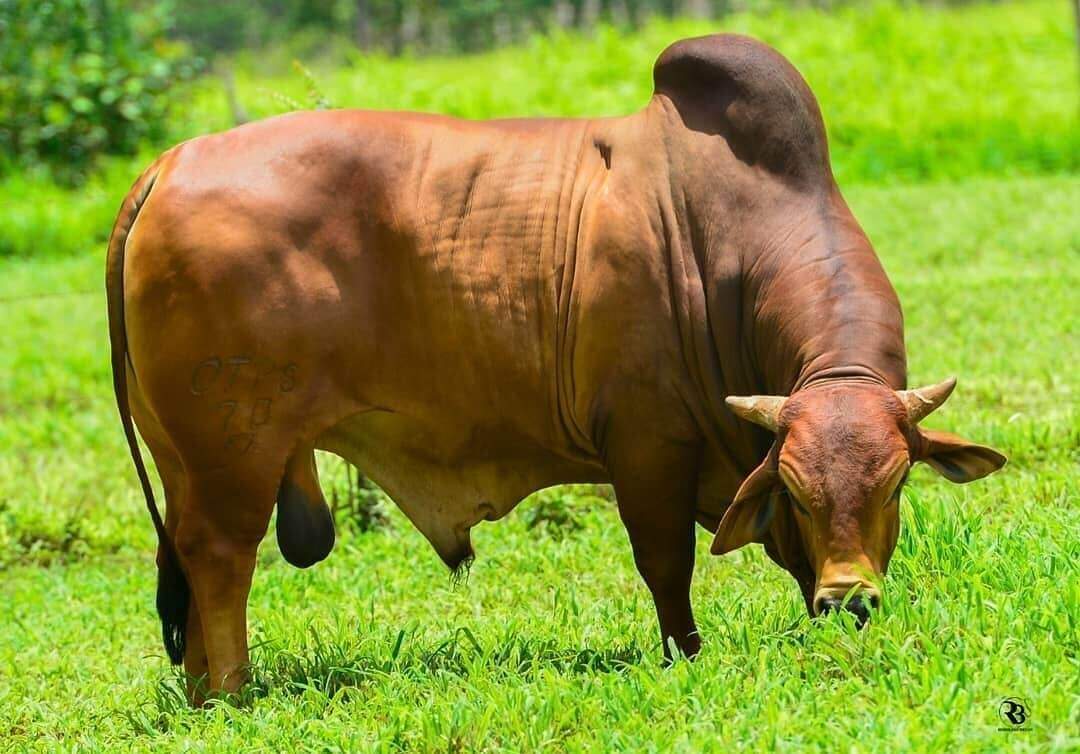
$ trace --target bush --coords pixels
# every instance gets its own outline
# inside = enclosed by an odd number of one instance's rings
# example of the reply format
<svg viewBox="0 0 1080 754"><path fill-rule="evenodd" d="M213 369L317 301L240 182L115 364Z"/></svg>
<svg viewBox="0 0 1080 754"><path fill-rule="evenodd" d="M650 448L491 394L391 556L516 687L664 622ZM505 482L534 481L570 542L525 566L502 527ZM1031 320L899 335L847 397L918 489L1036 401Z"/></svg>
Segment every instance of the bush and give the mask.
<svg viewBox="0 0 1080 754"><path fill-rule="evenodd" d="M9 167L47 163L65 183L81 180L91 162L100 154L132 154L143 140L161 140L165 134L169 107L168 90L178 81L192 75L195 65L184 53L184 47L164 40L166 17L158 4L132 8L126 0L0 0L0 109L0 151Z"/></svg>
<svg viewBox="0 0 1080 754"><path fill-rule="evenodd" d="M524 509L524 518L527 529L538 530L553 539L562 539L584 528L588 516L594 511L603 507L604 503L614 500L610 487L597 485L571 485L543 491L531 497Z"/></svg>
<svg viewBox="0 0 1080 754"><path fill-rule="evenodd" d="M218 0L184 0L172 22L171 35L190 43L201 55L209 58L218 54L234 52L245 48L257 51L271 42L281 42L298 33L313 31L324 37L336 31L339 35L350 28L350 7L339 0L250 0L246 2L222 2Z"/></svg>
<svg viewBox="0 0 1080 754"><path fill-rule="evenodd" d="M385 494L358 469L342 459L333 457L328 454L321 454L324 460L323 469L328 472L323 489L329 491L328 500L338 531L367 532L385 528L390 525ZM345 475L342 481L341 472Z"/></svg>

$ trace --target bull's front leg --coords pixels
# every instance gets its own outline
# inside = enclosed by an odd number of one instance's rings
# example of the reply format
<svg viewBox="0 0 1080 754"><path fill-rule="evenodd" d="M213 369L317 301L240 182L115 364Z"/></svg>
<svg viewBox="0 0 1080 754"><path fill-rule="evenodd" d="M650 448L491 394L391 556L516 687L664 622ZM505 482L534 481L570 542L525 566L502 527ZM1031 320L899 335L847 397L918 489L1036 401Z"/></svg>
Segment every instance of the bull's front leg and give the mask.
<svg viewBox="0 0 1080 754"><path fill-rule="evenodd" d="M659 621L665 661L672 661L672 645L686 657L693 657L699 652L701 643L692 613L690 590L694 565L695 523L698 453L696 449L679 445L658 446L642 442L639 431L620 448L617 441L610 447L608 464L616 494L619 513L629 535L636 566L652 594Z"/></svg>

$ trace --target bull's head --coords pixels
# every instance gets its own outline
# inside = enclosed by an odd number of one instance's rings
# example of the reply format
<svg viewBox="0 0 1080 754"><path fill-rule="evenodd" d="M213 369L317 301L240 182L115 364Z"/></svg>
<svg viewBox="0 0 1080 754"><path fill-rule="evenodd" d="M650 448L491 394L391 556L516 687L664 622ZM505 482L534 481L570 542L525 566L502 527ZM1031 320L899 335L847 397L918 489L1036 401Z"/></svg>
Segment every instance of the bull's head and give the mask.
<svg viewBox="0 0 1080 754"><path fill-rule="evenodd" d="M771 557L791 572L802 588L809 612L814 615L843 607L853 613L860 627L880 600L879 586L896 544L899 528L899 496L911 465L922 460L951 481L962 484L986 476L1004 465L1007 459L997 451L947 433L918 428L917 423L941 405L953 390L954 378L940 384L916 390L897 391L869 382L823 382L800 390L789 398L774 396L728 397L726 402L738 416L773 431L777 438L765 460L746 478L719 525L712 546L713 554L723 554L750 542L763 542Z"/></svg>

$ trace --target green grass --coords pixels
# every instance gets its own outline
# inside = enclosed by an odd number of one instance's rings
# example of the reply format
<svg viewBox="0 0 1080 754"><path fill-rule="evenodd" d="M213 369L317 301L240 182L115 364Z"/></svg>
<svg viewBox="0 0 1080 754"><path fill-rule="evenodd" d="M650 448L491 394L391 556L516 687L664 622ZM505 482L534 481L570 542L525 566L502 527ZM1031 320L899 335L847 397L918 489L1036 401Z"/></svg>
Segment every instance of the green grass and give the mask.
<svg viewBox="0 0 1080 754"><path fill-rule="evenodd" d="M640 108L652 94L651 66L663 47L680 38L719 31L750 33L776 46L800 68L820 100L830 134L835 169L841 184L953 180L967 177L1074 173L1080 170L1080 94L1071 9L1065 0L1034 0L1029 2L983 3L947 8L891 3L856 4L831 13L811 9L736 14L720 20L655 21L636 34L603 28L587 36L568 35L536 39L526 46L466 58L417 60L364 57L332 44L326 60L309 61L319 86L334 106L435 111L471 118L532 115L619 115ZM75 192L56 188L43 177L12 176L1 181L0 257L76 253L104 242L113 215L131 183L151 157L149 153L108 163L106 173ZM240 66L236 76L239 97L253 118L288 110L281 97L311 106L306 78L283 63L281 51L264 53ZM175 140L231 126L223 88L216 78L205 78L181 95L172 127Z"/></svg>
<svg viewBox="0 0 1080 754"><path fill-rule="evenodd" d="M847 192L904 301L914 382L930 382L957 373L961 387L931 424L998 446L1012 458L1005 471L967 487L950 486L920 466L905 493L902 534L888 579L884 611L861 633L842 620L808 621L794 584L754 546L724 558L710 557L703 536L693 594L706 647L698 661L661 670L653 609L612 504L588 487L543 492L504 521L476 529L477 560L467 581L455 585L428 545L395 510L388 526L366 533L344 532L330 560L306 572L284 563L271 536L262 549L250 610L256 677L249 706L190 711L179 696L180 679L166 666L153 609L153 537L115 418L107 365L100 257L0 262L0 397L0 606L0 740L17 749L145 750L672 751L790 750L1075 751L1080 745L1080 541L1080 416L1077 400L1080 335L1075 293L1080 284L1080 177L977 179L932 186L861 187ZM1022 696L1031 707L1031 732L1000 733L997 705L1006 696Z"/></svg>
<svg viewBox="0 0 1080 754"><path fill-rule="evenodd" d="M246 706L190 711L178 693L182 682L165 661L154 611L154 539L115 414L108 363L102 279L104 242L120 200L150 154L106 162L104 172L79 190L61 190L39 175L8 175L0 188L0 609L0 750L114 750L703 751L760 750L1073 751L1080 749L1080 378L1080 211L1080 139L1075 52L1068 3L1043 1L942 8L909 5L732 16L719 26L762 36L794 59L821 99L845 193L879 252L904 304L913 383L960 376L958 392L929 423L999 447L1012 459L1003 472L970 486L954 487L920 467L905 492L901 540L888 578L884 611L860 634L840 618L809 622L794 584L754 546L722 559L711 557L702 536L693 596L706 646L699 660L662 671L653 610L607 490L581 486L541 492L504 521L475 530L478 559L466 582L455 584L425 541L396 510L371 532L345 528L330 560L307 572L288 567L271 536L262 549L250 610L256 676ZM471 117L531 114L619 114L635 109L649 96L652 59L675 38L715 30L715 23L654 23L635 36L607 30L464 59L392 61L341 56L312 63L320 85L335 105L436 110ZM282 110L272 91L307 102L303 77L259 61L241 65L236 80L253 116ZM174 124L177 139L228 125L220 86L206 79L190 90ZM1031 732L999 733L998 702L1019 695L1030 704ZM329 486L342 484L342 468L324 457Z"/></svg>

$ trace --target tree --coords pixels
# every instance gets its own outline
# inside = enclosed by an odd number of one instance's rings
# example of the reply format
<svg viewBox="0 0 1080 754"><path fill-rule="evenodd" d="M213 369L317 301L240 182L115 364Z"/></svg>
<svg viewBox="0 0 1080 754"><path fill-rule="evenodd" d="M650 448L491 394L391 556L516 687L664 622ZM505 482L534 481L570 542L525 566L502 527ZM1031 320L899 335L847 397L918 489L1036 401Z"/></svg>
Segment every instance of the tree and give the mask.
<svg viewBox="0 0 1080 754"><path fill-rule="evenodd" d="M142 141L162 139L166 131L172 85L193 73L194 62L186 56L183 47L165 40L167 19L158 5L136 10L121 0L6 0L0 3L0 27L5 37L0 49L0 152L13 164L46 163L63 179L76 182L97 155L108 153L133 153Z"/></svg>

